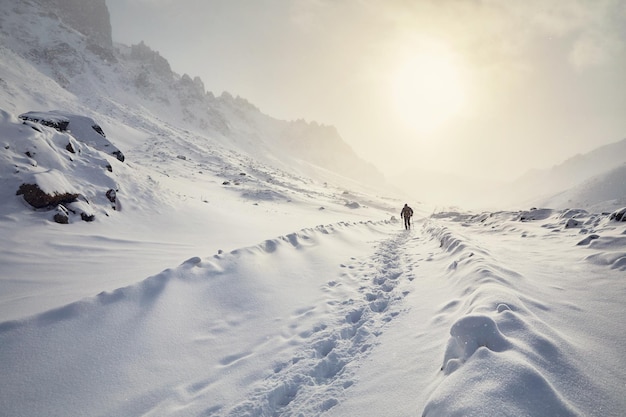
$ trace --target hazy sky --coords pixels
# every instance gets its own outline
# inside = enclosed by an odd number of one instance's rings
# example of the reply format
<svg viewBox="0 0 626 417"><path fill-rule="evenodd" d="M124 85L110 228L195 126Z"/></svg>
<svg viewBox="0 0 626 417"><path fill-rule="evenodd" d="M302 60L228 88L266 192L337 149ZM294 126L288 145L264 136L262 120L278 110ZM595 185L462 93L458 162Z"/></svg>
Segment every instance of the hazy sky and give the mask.
<svg viewBox="0 0 626 417"><path fill-rule="evenodd" d="M575 154L626 138L626 0L185 0L106 0L110 10L114 41L129 45L143 41L169 61L175 73L201 77L207 89L219 95L223 90L245 98L273 117L289 120L302 118L336 126L346 142L361 156L389 175L411 167L497 178L515 177L530 168L547 168Z"/></svg>

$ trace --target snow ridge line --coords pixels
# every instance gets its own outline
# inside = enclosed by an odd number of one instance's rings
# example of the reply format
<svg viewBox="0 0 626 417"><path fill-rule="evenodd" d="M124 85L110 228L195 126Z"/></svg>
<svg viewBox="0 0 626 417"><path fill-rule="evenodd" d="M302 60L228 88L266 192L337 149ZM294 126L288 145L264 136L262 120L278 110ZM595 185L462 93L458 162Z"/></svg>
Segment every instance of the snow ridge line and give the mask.
<svg viewBox="0 0 626 417"><path fill-rule="evenodd" d="M442 307L433 322L452 321L441 369L442 381L432 392L424 407L422 417L458 417L470 415L548 415L573 416L581 416L581 412L571 399L579 401L588 395L577 391L575 396L566 394L571 387L555 384L562 380L576 381L583 385L588 383L567 355L572 345L534 314L532 309L549 309L548 301L530 298L518 289L520 284L529 285L522 275L502 266L489 252L441 223L441 215L438 221L431 219L424 224L424 233L440 241L441 255L453 259L444 275L450 280L461 295ZM460 389L463 385L478 387L479 392ZM523 400L531 397L541 399L531 404ZM507 392L519 392L517 397L504 396ZM471 399L483 397L478 410L476 401ZM482 383L476 384L475 379L480 379Z"/></svg>
<svg viewBox="0 0 626 417"><path fill-rule="evenodd" d="M405 274L399 249L410 236L406 233L400 233L380 243L372 258L360 260L352 258L350 264L341 264L348 272L341 273L338 280L329 280L324 289L330 296L328 303L333 310L334 322L318 324L306 333L309 340L292 358L275 365L272 373L248 394L248 399L232 408L225 416L232 417L295 416L317 416L337 405L344 395L344 391L354 385L352 368L362 361L376 344L376 339L384 330L385 325L401 314L402 308L399 304L408 293L397 288L403 278L413 281L414 276ZM357 298L342 299L334 292L348 282L361 282Z"/></svg>
<svg viewBox="0 0 626 417"><path fill-rule="evenodd" d="M28 317L0 322L0 333L12 330L29 325L45 326L60 321L78 318L89 313L93 308L109 305L126 299L137 298L152 298L157 296L167 285L170 280L185 279L175 272L180 269L186 269L202 262L201 257L192 257L181 263L178 267L168 268L159 273L127 286L108 291L103 291L92 297L88 297ZM331 235L349 227L362 226L374 227L390 223L386 220L384 221L340 222L333 224L315 226L265 241L256 245L232 250L229 254L235 256L245 253L252 254L260 252L272 253L279 245L287 243L294 247L299 248L313 244L315 234ZM203 262L204 268L208 267L215 273L220 273L224 270L221 261L226 257L222 254L213 255L213 260Z"/></svg>
<svg viewBox="0 0 626 417"><path fill-rule="evenodd" d="M86 399L75 405L80 408L97 398L120 391L114 375L139 360L148 364L170 362L168 346L192 354L202 354L208 336L219 336L220 332L205 324L217 317L212 315L220 309L212 309L208 316L189 320L190 314L207 311L193 308L207 302L207 293L214 294L221 278L233 272L237 277L240 265L251 264L262 257L272 258L307 250L309 245L323 244L331 239L341 240L341 234L359 234L365 229L370 229L366 236L374 234L377 242L388 233L385 223L360 222L321 226L266 241L255 246L204 260L193 256L176 268L169 269L133 285L97 295L30 317L0 324L0 340L0 354L8 379L18 375L37 389L45 385L37 378L40 374L52 375L51 369L73 361L72 356L59 352L58 364L48 361L49 353L68 337L83 338L90 343L76 345L98 355L102 362L91 369L73 369L74 378L68 378L67 386L76 386L86 378L83 390ZM303 415L317 415L337 404L344 390L353 384L348 371L352 359L366 355L374 342L376 332L397 314L393 309L394 281L401 275L396 271L392 277L387 270L397 258L392 247L389 251L380 246L381 262L351 260L363 269L365 274L355 273L351 265L332 266L323 270L334 271L322 288L328 296L320 295L323 308L335 312L336 321L324 312L326 322L315 328L307 328L293 339L304 340L304 350L286 348L292 354L298 352L288 361L283 361L284 354L265 366L268 374L276 376L257 386L272 389L259 399L268 403L255 406L248 415L286 415L297 407L304 409ZM240 393L225 405L204 406L213 401L211 383L214 368L210 366L188 377L164 376L164 385L142 388L146 395L110 404L113 415L147 415L177 415L184 408L204 410L199 415L221 415L237 404ZM246 357L235 351L223 356L216 365L229 366ZM25 349L31 352L32 360L25 369L11 368ZM135 332L138 327L153 335L145 338ZM173 366L172 373L182 372L188 365ZM195 337L175 340L177 334L186 335L190 331ZM235 314L235 318L242 326L248 317ZM28 407L44 407L42 397ZM10 406L21 408L19 397ZM12 392L28 392L17 386ZM6 400L10 394L6 391L1 399ZM99 374L90 379L84 375ZM322 239L322 235L331 235L329 239Z"/></svg>

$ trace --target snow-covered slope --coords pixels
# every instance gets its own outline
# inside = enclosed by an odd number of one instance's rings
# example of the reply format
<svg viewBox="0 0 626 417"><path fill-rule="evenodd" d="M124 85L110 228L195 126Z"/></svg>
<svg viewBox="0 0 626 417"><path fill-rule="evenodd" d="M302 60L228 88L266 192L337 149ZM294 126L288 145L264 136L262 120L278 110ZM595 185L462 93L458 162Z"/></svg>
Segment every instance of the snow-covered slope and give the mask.
<svg viewBox="0 0 626 417"><path fill-rule="evenodd" d="M4 282L11 290L2 292L0 311L5 319L61 305L76 296L88 296L98 287L113 289L136 281L137 276L146 276L179 262L191 247L206 247L209 252L250 244L276 234L291 232L295 228L343 220L390 219L400 203L392 198L372 196L365 186L326 172L327 178L340 179L342 186L293 174L261 163L242 154L216 147L204 138L172 128L155 137L148 137L142 132L124 129L129 149L124 162L75 139L71 134L33 123L23 124L13 115L2 113L0 124L2 154L0 160L0 215L3 234L10 249L0 255ZM98 266L90 269L89 278L85 280L67 256L74 248L79 250L81 259ZM28 297L33 281L46 285L49 299L32 304L22 302ZM136 262L134 251L121 253L115 243L120 239L152 259L148 262ZM50 281L45 277L50 270L62 271L63 279ZM105 239L98 244L90 243L94 233ZM80 250L82 244L95 247L93 251ZM69 233L73 244L61 243ZM32 262L32 257L39 257L44 263ZM19 278L24 275L32 277L25 281ZM66 232L57 227L73 228ZM71 225L55 225L54 221Z"/></svg>
<svg viewBox="0 0 626 417"><path fill-rule="evenodd" d="M2 58L0 81L7 88L0 91L4 110L14 114L28 111L52 110L46 106L92 117L106 128L109 120L158 135L166 124L203 136L215 145L231 149L282 169L301 170L301 174L313 175L315 171L310 165L378 185L385 181L372 165L362 161L342 139L336 129L313 122L278 120L266 115L244 99L224 92L218 98L205 90L202 80L173 72L167 59L143 43L131 46L110 44L110 26L105 1L96 1L90 11L74 0L56 0L52 2L27 1L18 3L2 0L0 19L0 51ZM124 138L111 138L118 141L121 148Z"/></svg>
<svg viewBox="0 0 626 417"><path fill-rule="evenodd" d="M624 197L623 186L626 181L626 176L621 168L626 162L626 139L600 147L586 154L574 156L548 170L535 170L528 173L501 191L517 198L512 201L530 204L555 204L557 208L574 207L609 211L619 206ZM568 196L564 201L564 196Z"/></svg>
<svg viewBox="0 0 626 417"><path fill-rule="evenodd" d="M572 188L546 199L540 200L540 205L544 207L564 208L571 207L583 208L592 211L612 211L622 207L626 206L626 164L623 165L591 178Z"/></svg>
<svg viewBox="0 0 626 417"><path fill-rule="evenodd" d="M349 175L332 169L334 163L357 168L362 165L340 139L334 129L300 121L281 122L263 114L245 100L226 93L217 98L203 90L201 80L174 74L166 60L143 44L130 47L119 45L113 48L99 42L67 25L77 17L66 18L73 1L44 2L30 1L18 3L1 0L0 27L0 95L4 109L1 121L3 154L0 163L2 175L0 214L9 249L1 254L4 288L0 310L4 319L26 315L93 294L94 289L114 289L178 263L191 247L205 247L209 253L247 244L312 224L311 212L320 223L351 219L390 218L400 203L390 198L370 197L373 189ZM51 128L22 124L16 117L25 111L58 109L91 117L105 130L108 139L126 155L123 163L74 138L71 132L58 132ZM35 211L19 191L23 184L43 187L48 195ZM93 265L86 280L73 266L69 252L84 245L95 247L93 251L80 250L80 258ZM280 150L280 143L318 141L315 131L322 132L320 146L311 153L292 145L296 157ZM30 303L32 281L47 288L45 298ZM59 231L53 222L57 214L65 215L72 231ZM319 161L320 149L333 149L331 161ZM120 239L135 251L122 251L113 243ZM136 251L144 253L150 262L136 262ZM72 243L60 243L59 235L72 234ZM94 233L103 233L98 244L89 243ZM65 278L47 280L49 270ZM31 262L35 255L43 262ZM164 245L162 228L167 231Z"/></svg>
<svg viewBox="0 0 626 417"><path fill-rule="evenodd" d="M588 153L574 156L546 171L538 171L530 172L518 180L518 183L533 190L537 194L546 194L568 188L575 184L581 183L591 178L605 173L626 163L626 139L614 143L602 146ZM529 194L526 190L524 194Z"/></svg>

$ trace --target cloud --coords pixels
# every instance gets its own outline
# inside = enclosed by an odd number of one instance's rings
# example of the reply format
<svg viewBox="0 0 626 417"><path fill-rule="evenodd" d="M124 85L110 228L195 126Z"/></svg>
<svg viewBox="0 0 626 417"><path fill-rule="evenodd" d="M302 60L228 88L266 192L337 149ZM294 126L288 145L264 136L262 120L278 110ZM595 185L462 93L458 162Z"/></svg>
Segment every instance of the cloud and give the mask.
<svg viewBox="0 0 626 417"><path fill-rule="evenodd" d="M620 47L619 43L609 37L599 34L586 34L579 37L574 43L571 51L569 57L570 62L579 70L583 70L590 67L606 65L610 62L612 57L619 51Z"/></svg>
<svg viewBox="0 0 626 417"><path fill-rule="evenodd" d="M607 65L618 53L623 53L626 42L626 3L622 0L525 0L521 2L494 0L424 0L416 2L393 0L383 3L377 0L369 0L370 4L376 3L385 12L380 15L393 20L396 27L447 38L460 47L471 51L474 56L485 61L529 59L545 40L551 38L561 40L565 46L558 52L576 68L582 68L593 65Z"/></svg>
<svg viewBox="0 0 626 417"><path fill-rule="evenodd" d="M533 31L535 38L545 35L567 40L567 48L563 52L570 63L578 70L583 70L591 67L609 65L613 62L624 58L623 54L626 46L626 3L620 0L534 0L520 3L523 10L517 18L528 21Z"/></svg>

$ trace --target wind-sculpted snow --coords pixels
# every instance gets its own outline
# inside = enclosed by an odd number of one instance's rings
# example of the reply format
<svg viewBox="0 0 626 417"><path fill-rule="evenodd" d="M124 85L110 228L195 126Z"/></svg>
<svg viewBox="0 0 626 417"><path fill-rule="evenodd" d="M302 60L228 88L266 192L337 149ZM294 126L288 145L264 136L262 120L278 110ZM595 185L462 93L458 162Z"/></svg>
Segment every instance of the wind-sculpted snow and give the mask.
<svg viewBox="0 0 626 417"><path fill-rule="evenodd" d="M585 246L594 253L586 257L586 261L602 266L608 266L612 269L616 269L622 271L626 271L626 229L624 229L620 235L613 232L620 229L620 223L625 218L626 208L622 208L610 214L607 222L606 218L601 222L596 221L596 225L602 225L602 228L596 233L591 234L579 242L578 245ZM599 234L603 231L609 232L607 234Z"/></svg>
<svg viewBox="0 0 626 417"><path fill-rule="evenodd" d="M579 307L546 293L545 286L564 285L550 275L562 273L570 268L557 265L550 267L549 262L527 272L519 272L501 266L518 263L523 269L528 270L529 262L510 261L510 254L498 252L497 240L490 241L483 236L472 234L473 239L464 236L481 228L507 230L506 234L498 233L501 245L508 234L519 234L519 229L504 226L501 215L460 216L456 213L437 215L439 219L453 219L447 226L439 222L426 222L425 231L439 241L442 252L453 260L447 269L446 279L452 282L458 297L445 305L436 317L436 323L451 321L450 336L443 357L441 381L433 391L423 410L423 416L481 416L485 415L558 416L614 415L626 405L621 399L611 405L601 404L603 412L591 405L603 396L601 384L589 376L582 365L587 360L579 342L565 336L564 328L559 328L560 320L554 317L557 311L567 314L580 311ZM550 210L539 210L518 214L517 222L544 222L536 226L548 229L547 234L568 231L568 221L561 220L577 216L582 223L600 225L595 232L606 230L606 220L588 219L589 213L555 213ZM581 241L591 249L615 249L626 245L622 236L602 237L592 234ZM600 252L586 258L590 261L613 268L623 268L624 253ZM533 245L527 239L533 234L525 230L519 237L519 245ZM537 253L537 257L545 262L545 254ZM579 259L584 257L584 252L578 252ZM571 281L568 285L581 285ZM580 239L573 235L571 240Z"/></svg>
<svg viewBox="0 0 626 417"><path fill-rule="evenodd" d="M258 245L206 258L192 257L179 266L148 278L139 284L106 292L30 318L0 323L0 367L3 377L13 381L0 392L0 402L6 415L66 415L75 392L82 392L80 401L72 403L70 415L221 415L225 416L318 415L337 404L353 384L351 368L369 354L378 334L402 311L396 304L406 295L395 289L403 274L395 257L407 235L388 235L388 225L368 222L319 226L268 240ZM63 385L54 384L59 369L64 369ZM316 263L316 269L300 269L303 263ZM365 251L374 250L372 257L358 258ZM26 392L34 398L25 402Z"/></svg>
<svg viewBox="0 0 626 417"><path fill-rule="evenodd" d="M490 252L476 248L468 248L472 244L459 238L452 238L453 234L449 229L433 227L428 231L442 241L442 250L461 257L461 262L454 261L455 268L450 269L448 279L453 279L462 290L462 296L454 303L444 308L440 313L457 317L450 329L450 336L443 359L442 372L446 377L430 398L424 410L423 416L461 416L485 414L490 415L535 415L521 404L516 404L516 398L507 398L511 382L546 395L544 388L548 384L540 366L522 366L531 358L527 355L540 357L544 352L557 352L556 346L552 344L543 352L526 351L516 347L515 338L503 330L510 328L513 320L517 321L520 342L538 339L539 335L535 334L527 316L528 312L516 287L521 275L504 271L495 271L488 257ZM555 415L572 415L571 407L555 393L549 399ZM473 398L481 398L480 409L473 409L478 405ZM463 385L474 387L469 390L460 389ZM513 311L523 312L517 316ZM508 322L502 319L508 315ZM471 382L479 380L480 384Z"/></svg>
<svg viewBox="0 0 626 417"><path fill-rule="evenodd" d="M249 417L276 416L414 415L433 416L619 416L626 407L622 389L626 379L626 366L623 354L626 333L622 319L624 286L623 272L588 257L623 251L624 225L599 214L554 212L538 220L521 220L516 212L478 214L442 213L415 222L414 229L406 232L398 222L343 222L307 228L214 256L192 256L181 264L133 285L101 293L28 318L0 323L0 371L5 381L0 392L3 413L13 416L104 416L135 415ZM577 229L566 227L573 215L583 225Z"/></svg>

